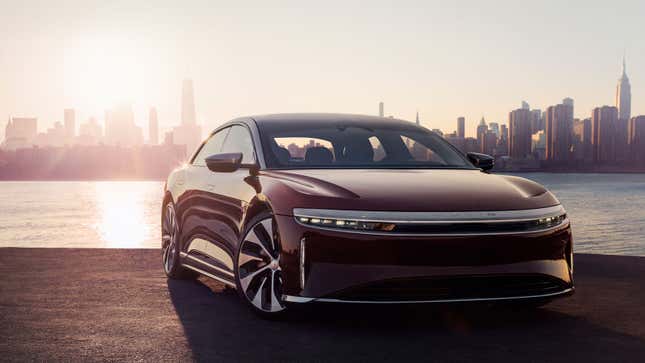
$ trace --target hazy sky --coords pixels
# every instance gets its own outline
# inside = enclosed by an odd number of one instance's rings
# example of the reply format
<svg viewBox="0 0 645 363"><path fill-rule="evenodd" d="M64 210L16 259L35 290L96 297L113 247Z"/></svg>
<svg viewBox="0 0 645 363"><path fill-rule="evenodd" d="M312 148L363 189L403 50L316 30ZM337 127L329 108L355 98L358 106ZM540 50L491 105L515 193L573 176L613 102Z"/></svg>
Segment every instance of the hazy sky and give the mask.
<svg viewBox="0 0 645 363"><path fill-rule="evenodd" d="M93 114L102 122L104 110L120 100L130 100L134 105L138 124L147 129L147 108L157 106L162 129L176 124L180 117L181 79L194 79L198 119L208 130L236 116L280 112L339 112L377 114L379 101L384 101L387 115L413 120L417 109L425 126L454 131L457 116L467 116L467 134L472 135L479 118L506 123L508 113L526 99L532 107L544 109L568 96L574 98L576 117L587 117L594 106L614 103L615 89L624 50L627 54L628 72L632 86L632 114L645 114L645 1L379 1L252 2L234 1L53 1L0 0L0 137L9 116L38 116L40 132L63 118L63 107L77 108L77 124Z"/></svg>

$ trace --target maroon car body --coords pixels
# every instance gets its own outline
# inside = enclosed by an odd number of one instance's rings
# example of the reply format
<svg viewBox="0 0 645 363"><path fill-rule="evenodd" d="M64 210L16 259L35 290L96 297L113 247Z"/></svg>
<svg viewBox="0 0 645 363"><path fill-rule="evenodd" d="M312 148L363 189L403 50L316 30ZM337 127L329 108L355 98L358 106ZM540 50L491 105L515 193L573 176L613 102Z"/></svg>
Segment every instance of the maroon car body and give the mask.
<svg viewBox="0 0 645 363"><path fill-rule="evenodd" d="M294 114L258 116L233 120L214 131L186 165L170 173L164 198L163 233L164 267L170 277L183 277L195 271L237 288L243 298L255 310L263 314L282 313L289 303L324 302L394 303L486 301L543 301L573 293L572 235L569 220L557 199L540 184L520 177L490 174L472 165L483 155L464 156L431 132L406 121L364 116L328 114ZM286 146L276 142L299 136L321 140L318 144L290 147L295 154L306 149L304 158L285 153ZM363 135L371 140L376 134L386 155L380 162L364 145ZM418 137L418 145L430 145L428 160L413 160L414 147L406 137ZM410 164L387 161L388 154L405 156ZM333 139L333 135L346 135L351 128L351 137ZM402 143L391 135L401 133ZM327 151L323 150L326 140L331 140Z"/></svg>

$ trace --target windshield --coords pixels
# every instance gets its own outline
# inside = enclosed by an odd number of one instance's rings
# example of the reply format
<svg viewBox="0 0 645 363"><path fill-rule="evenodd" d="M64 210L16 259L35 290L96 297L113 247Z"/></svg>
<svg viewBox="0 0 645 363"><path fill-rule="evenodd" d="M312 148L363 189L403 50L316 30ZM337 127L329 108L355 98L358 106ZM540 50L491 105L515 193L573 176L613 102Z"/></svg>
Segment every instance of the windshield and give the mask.
<svg viewBox="0 0 645 363"><path fill-rule="evenodd" d="M471 164L454 148L439 136L421 127L404 123L399 124L391 123L371 126L336 123L316 124L292 122L287 127L283 124L275 125L264 123L259 125L266 162L268 168L300 169L313 168L474 168Z"/></svg>

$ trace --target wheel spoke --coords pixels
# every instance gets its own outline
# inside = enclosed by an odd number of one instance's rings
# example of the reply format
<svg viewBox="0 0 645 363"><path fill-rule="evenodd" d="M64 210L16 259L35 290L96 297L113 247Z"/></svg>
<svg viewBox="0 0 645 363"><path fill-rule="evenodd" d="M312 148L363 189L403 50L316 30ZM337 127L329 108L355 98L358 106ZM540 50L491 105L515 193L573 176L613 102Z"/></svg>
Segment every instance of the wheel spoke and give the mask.
<svg viewBox="0 0 645 363"><path fill-rule="evenodd" d="M266 253L268 257L272 258L273 254L269 251L267 247L258 237L255 231L253 230L252 229L246 237L245 242L249 242L254 244L260 246L265 253Z"/></svg>
<svg viewBox="0 0 645 363"><path fill-rule="evenodd" d="M267 265L249 274L243 278L240 279L240 282L244 291L247 291L250 284L254 278L255 277L259 274L269 269L269 265Z"/></svg>
<svg viewBox="0 0 645 363"><path fill-rule="evenodd" d="M271 246L272 251L276 250L275 244L273 236L272 219L267 219L263 221L262 220L261 224L264 228L269 238Z"/></svg>
<svg viewBox="0 0 645 363"><path fill-rule="evenodd" d="M253 296L252 303L256 306L262 308L262 294L264 286L267 280L267 277L264 277L257 290L254 297Z"/></svg>
<svg viewBox="0 0 645 363"><path fill-rule="evenodd" d="M271 311L275 311L279 310L283 308L278 299L276 296L276 281L278 278L276 271L272 271L271 277L270 292L270 309Z"/></svg>
<svg viewBox="0 0 645 363"><path fill-rule="evenodd" d="M247 262L251 261L266 262L262 257L257 255L250 252L245 252L243 249L241 252L240 250L239 262L239 266L244 266Z"/></svg>

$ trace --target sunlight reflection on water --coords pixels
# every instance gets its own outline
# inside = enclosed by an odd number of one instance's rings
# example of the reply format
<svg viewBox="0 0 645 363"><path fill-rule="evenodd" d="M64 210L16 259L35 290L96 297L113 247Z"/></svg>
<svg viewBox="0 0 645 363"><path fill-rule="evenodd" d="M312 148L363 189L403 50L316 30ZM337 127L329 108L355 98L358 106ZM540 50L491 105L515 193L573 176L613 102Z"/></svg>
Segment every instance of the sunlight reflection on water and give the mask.
<svg viewBox="0 0 645 363"><path fill-rule="evenodd" d="M88 247L111 248L160 248L160 210L163 191L163 182L129 182L0 182L0 247ZM557 196L565 207L572 221L576 252L586 252L645 256L645 174L565 174L526 173L517 175L543 183Z"/></svg>

